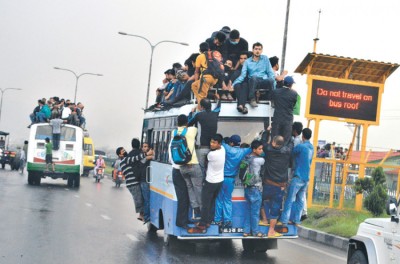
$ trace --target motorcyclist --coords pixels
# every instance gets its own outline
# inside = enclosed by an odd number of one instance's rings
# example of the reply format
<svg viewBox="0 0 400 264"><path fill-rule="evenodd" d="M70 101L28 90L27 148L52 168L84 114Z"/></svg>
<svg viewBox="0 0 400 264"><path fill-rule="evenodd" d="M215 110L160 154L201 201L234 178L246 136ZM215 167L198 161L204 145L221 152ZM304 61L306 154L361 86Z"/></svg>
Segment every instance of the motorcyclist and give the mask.
<svg viewBox="0 0 400 264"><path fill-rule="evenodd" d="M97 174L97 170L101 168L104 169L105 169L106 165L102 155L99 155L99 156L95 163L95 167L94 170L96 176Z"/></svg>

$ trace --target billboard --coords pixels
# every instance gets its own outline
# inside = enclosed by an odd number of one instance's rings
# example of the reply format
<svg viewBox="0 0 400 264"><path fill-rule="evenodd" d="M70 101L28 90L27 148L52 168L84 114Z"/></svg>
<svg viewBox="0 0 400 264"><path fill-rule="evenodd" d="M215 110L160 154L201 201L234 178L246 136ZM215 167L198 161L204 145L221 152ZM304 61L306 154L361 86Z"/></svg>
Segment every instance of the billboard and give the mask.
<svg viewBox="0 0 400 264"><path fill-rule="evenodd" d="M306 118L318 118L355 123L363 123L378 124L379 115L380 97L381 95L380 86L366 85L350 81L344 82L316 79L311 79L311 91L309 91L309 106L306 110Z"/></svg>

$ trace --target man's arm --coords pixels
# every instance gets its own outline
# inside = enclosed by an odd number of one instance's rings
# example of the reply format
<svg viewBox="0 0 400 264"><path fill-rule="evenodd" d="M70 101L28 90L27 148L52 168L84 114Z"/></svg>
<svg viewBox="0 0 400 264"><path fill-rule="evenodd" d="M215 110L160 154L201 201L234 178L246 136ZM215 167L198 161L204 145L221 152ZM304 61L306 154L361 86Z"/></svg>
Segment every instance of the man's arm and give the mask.
<svg viewBox="0 0 400 264"><path fill-rule="evenodd" d="M198 113L200 112L194 112L193 110L189 113L188 118L188 126L192 126L196 124L197 124L198 120Z"/></svg>
<svg viewBox="0 0 400 264"><path fill-rule="evenodd" d="M243 82L247 75L247 69L248 61L246 60L243 65L241 73L239 77L233 82L233 86L236 86L234 85L239 84Z"/></svg>
<svg viewBox="0 0 400 264"><path fill-rule="evenodd" d="M134 163L135 162L139 161L144 158L145 158L145 154L141 152L136 154L135 154L131 156L126 157L120 162L123 164L130 165Z"/></svg>

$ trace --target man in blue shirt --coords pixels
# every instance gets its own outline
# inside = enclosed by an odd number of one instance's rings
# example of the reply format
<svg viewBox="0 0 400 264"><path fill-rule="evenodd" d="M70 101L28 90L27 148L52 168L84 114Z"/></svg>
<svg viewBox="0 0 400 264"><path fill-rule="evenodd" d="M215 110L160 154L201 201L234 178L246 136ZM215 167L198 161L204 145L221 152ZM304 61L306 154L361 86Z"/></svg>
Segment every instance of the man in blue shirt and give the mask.
<svg viewBox="0 0 400 264"><path fill-rule="evenodd" d="M252 152L252 148L240 148L241 139L239 135L232 135L229 140L230 144L222 143L222 145L226 152L224 170L224 180L220 191L217 197L215 207L215 214L214 223L224 227L224 228L228 228L232 227L232 193L234 189L235 178L238 173L241 160Z"/></svg>
<svg viewBox="0 0 400 264"><path fill-rule="evenodd" d="M247 77L249 88L248 98L252 107L257 107L255 97L256 90L260 89L264 89L268 90L267 99L270 99L270 91L274 90L276 83L275 79L275 75L270 63L269 58L265 55L261 55L263 48L261 43L258 42L253 44L253 56L245 61L242 70L241 75L234 81L233 86L237 84L241 84Z"/></svg>
<svg viewBox="0 0 400 264"><path fill-rule="evenodd" d="M284 205L284 209L281 216L280 221L284 224L288 224L289 220L292 223L297 225L300 224L300 219L304 204L304 193L306 192L309 179L310 169L313 156L314 152L314 147L309 141L312 135L311 129L305 128L302 132L302 137L303 143L299 144L293 149L292 153L295 163L294 170L294 174L289 187L287 198Z"/></svg>

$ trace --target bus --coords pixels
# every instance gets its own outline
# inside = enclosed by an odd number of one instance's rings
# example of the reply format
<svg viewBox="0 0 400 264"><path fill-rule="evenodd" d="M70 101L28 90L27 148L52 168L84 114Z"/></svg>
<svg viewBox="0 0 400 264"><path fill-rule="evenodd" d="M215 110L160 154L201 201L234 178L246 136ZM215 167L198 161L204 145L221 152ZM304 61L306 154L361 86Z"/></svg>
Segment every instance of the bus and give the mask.
<svg viewBox="0 0 400 264"><path fill-rule="evenodd" d="M90 171L94 169L95 155L95 151L93 141L91 137L87 134L84 135L83 144L83 172L82 176L88 176Z"/></svg>
<svg viewBox="0 0 400 264"><path fill-rule="evenodd" d="M172 236L182 240L221 239L241 239L244 250L259 251L265 251L269 249L277 249L277 239L288 239L297 238L297 227L292 225L277 227L277 231L282 232L283 236L276 238L243 237L244 210L246 205L244 194L244 188L240 180L236 177L235 187L232 195L233 209L232 228L221 228L216 225L211 225L205 234L190 234L184 229L176 226L177 199L172 179L172 167L169 161L168 145L171 139L172 132L177 126L177 116L181 114L189 114L194 105L185 105L179 108L173 108L167 111L146 112L144 116L142 134L142 142L151 143L155 152L155 156L146 170L146 179L150 186L150 221L148 225L148 231L164 230L164 242L167 246ZM222 102L218 123L218 132L225 137L234 134L240 135L243 142L250 144L254 139L259 138L265 127L273 114L273 110L269 101L264 101L255 108L249 108L248 114L244 115L238 112L234 102ZM259 226L262 233L268 234L268 226Z"/></svg>
<svg viewBox="0 0 400 264"><path fill-rule="evenodd" d="M80 176L83 171L83 130L79 127L71 125L64 125L61 127L60 144L59 150L52 150L53 160L55 164L55 170L54 172L46 170L45 156L45 139L48 137L52 142L52 126L47 123L39 123L31 126L30 131L27 158L28 184L31 185L40 185L42 178L50 177L53 179L61 178L67 181L68 187L79 187L80 183Z"/></svg>

